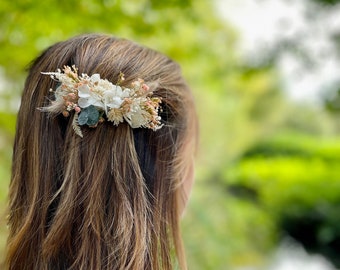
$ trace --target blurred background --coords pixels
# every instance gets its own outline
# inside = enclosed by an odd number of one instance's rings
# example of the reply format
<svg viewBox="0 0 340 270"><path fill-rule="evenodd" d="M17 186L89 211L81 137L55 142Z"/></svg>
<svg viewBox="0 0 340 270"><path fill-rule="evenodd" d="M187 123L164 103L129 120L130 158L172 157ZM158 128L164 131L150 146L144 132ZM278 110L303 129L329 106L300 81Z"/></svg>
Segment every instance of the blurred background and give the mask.
<svg viewBox="0 0 340 270"><path fill-rule="evenodd" d="M59 41L81 33L102 32L134 40L168 55L181 64L184 75L194 91L201 125L201 139L197 162L196 181L189 206L183 221L183 232L190 269L273 270L334 270L340 267L340 153L340 1L336 0L143 0L2 0L0 4L0 259L3 258L7 233L5 217L16 116L28 64L45 48Z"/></svg>

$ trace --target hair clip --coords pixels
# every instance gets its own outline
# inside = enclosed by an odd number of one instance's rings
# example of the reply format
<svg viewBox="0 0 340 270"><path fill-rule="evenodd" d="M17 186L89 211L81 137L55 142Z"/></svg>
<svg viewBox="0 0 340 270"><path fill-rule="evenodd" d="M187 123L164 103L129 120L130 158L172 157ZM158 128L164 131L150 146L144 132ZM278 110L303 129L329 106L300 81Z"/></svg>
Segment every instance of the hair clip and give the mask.
<svg viewBox="0 0 340 270"><path fill-rule="evenodd" d="M78 75L78 69L74 66L64 66L63 70L58 69L57 72L41 72L45 75L48 75L59 83L56 90L50 89L55 94L55 100L48 106L41 109L44 111L57 114L61 113L67 118L73 110L75 112L72 123L75 133L81 137L83 136L80 126L86 125L90 127L96 127L98 124L107 120L111 122L116 126L125 120L132 128L148 128L155 131L162 127L161 118L158 114L160 107L161 99L158 97L153 97L149 87L141 78L133 82L130 88L120 86L121 82L125 80L122 72L116 85L105 79L101 79L99 74L94 74L91 76L84 74Z"/></svg>

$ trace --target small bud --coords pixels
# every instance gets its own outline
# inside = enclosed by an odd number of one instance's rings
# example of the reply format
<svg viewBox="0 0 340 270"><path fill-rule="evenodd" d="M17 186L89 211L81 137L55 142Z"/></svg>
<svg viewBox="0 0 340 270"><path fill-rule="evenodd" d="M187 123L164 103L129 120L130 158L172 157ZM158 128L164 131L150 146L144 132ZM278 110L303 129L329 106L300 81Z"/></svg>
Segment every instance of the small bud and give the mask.
<svg viewBox="0 0 340 270"><path fill-rule="evenodd" d="M76 98L76 95L73 93L69 93L68 96L74 99Z"/></svg>
<svg viewBox="0 0 340 270"><path fill-rule="evenodd" d="M62 113L64 117L68 117L69 116L69 112L67 111L63 111Z"/></svg>
<svg viewBox="0 0 340 270"><path fill-rule="evenodd" d="M81 110L82 109L78 106L77 105L74 109L78 114Z"/></svg>
<svg viewBox="0 0 340 270"><path fill-rule="evenodd" d="M144 91L148 91L149 90L149 86L145 84L142 84L142 88Z"/></svg>

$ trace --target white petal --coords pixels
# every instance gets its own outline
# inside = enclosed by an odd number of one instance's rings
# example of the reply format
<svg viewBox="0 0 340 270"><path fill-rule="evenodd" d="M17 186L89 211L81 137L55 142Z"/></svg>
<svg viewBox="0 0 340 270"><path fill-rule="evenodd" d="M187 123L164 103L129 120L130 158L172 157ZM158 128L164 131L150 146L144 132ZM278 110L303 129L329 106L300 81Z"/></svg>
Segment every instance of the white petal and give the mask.
<svg viewBox="0 0 340 270"><path fill-rule="evenodd" d="M89 98L80 98L79 97L78 102L79 107L84 108L85 108L91 105L91 104L88 99Z"/></svg>
<svg viewBox="0 0 340 270"><path fill-rule="evenodd" d="M87 86L89 85L81 85L78 89L78 96L80 97L87 98L85 97L90 97L91 92L89 87Z"/></svg>
<svg viewBox="0 0 340 270"><path fill-rule="evenodd" d="M130 89L124 89L123 94L122 92L122 96L123 98L131 96L130 95Z"/></svg>
<svg viewBox="0 0 340 270"><path fill-rule="evenodd" d="M100 74L94 74L91 76L91 80L94 82L96 82L100 81Z"/></svg>
<svg viewBox="0 0 340 270"><path fill-rule="evenodd" d="M120 86L116 86L116 95L118 96L122 96L122 88Z"/></svg>
<svg viewBox="0 0 340 270"><path fill-rule="evenodd" d="M103 95L105 101L108 101L115 96L113 92L111 91L106 91Z"/></svg>
<svg viewBox="0 0 340 270"><path fill-rule="evenodd" d="M119 108L123 102L123 100L119 97L112 97L111 99L110 97L109 103L108 101L106 105L111 108Z"/></svg>
<svg viewBox="0 0 340 270"><path fill-rule="evenodd" d="M95 101L91 104L99 108L104 109L105 109L105 106L102 101L97 100Z"/></svg>
<svg viewBox="0 0 340 270"><path fill-rule="evenodd" d="M130 121L129 123L132 128L137 128L142 126L148 123L147 122L147 121L143 115L143 111L139 107L135 112L130 115Z"/></svg>

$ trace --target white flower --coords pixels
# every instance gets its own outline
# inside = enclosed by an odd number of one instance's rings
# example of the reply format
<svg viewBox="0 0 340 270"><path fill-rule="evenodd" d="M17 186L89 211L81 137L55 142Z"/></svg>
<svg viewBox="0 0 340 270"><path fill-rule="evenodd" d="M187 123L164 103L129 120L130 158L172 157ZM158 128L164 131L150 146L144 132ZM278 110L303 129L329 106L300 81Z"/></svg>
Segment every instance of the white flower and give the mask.
<svg viewBox="0 0 340 270"><path fill-rule="evenodd" d="M141 104L143 100L143 98L137 98L133 100L133 102L130 107L130 112L126 114L125 120L126 118L126 120L132 128L136 128L141 127L147 125L149 119L145 118L145 113L143 109L141 108Z"/></svg>
<svg viewBox="0 0 340 270"><path fill-rule="evenodd" d="M144 112L139 106L138 110L137 110L129 115L130 117L127 122L129 123L132 128L137 128L145 126L148 122L148 121L145 117L143 112Z"/></svg>
<svg viewBox="0 0 340 270"><path fill-rule="evenodd" d="M120 96L116 96L113 92L107 92L104 94L105 108L119 108L123 102L123 100Z"/></svg>
<svg viewBox="0 0 340 270"><path fill-rule="evenodd" d="M84 85L79 86L78 90L78 94L79 98L78 103L79 107L84 108L89 107L87 106L93 105L99 108L104 109L105 107L101 97L98 93L91 91L90 87L86 84L82 84Z"/></svg>
<svg viewBox="0 0 340 270"><path fill-rule="evenodd" d="M106 113L109 109L114 108L116 109L120 107L124 100L124 98L129 97L130 93L130 90L127 88L123 90L120 86L115 85L111 84L112 86L112 88L104 93L104 101Z"/></svg>

